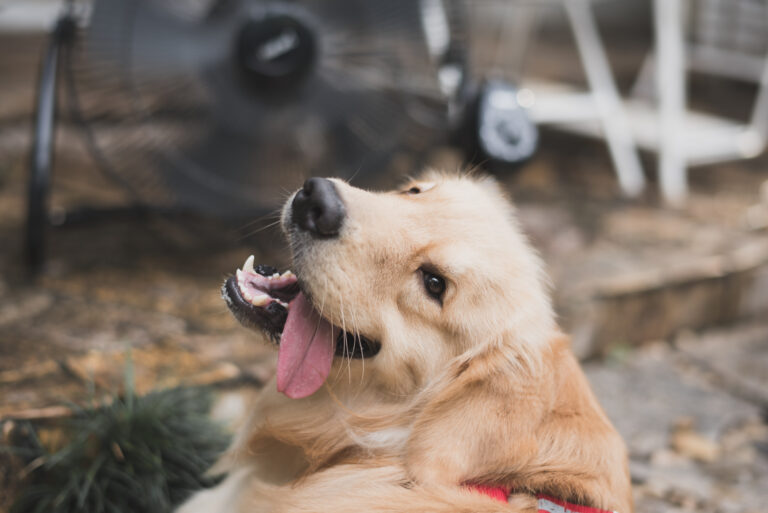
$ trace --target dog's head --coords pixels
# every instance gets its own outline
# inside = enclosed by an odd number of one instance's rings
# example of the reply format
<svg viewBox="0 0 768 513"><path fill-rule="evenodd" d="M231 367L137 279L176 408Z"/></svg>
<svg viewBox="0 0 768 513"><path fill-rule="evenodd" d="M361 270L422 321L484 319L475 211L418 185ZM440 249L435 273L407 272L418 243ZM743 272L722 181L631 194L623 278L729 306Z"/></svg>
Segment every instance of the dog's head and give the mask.
<svg viewBox="0 0 768 513"><path fill-rule="evenodd" d="M290 198L282 211L282 225L292 249L295 276L252 267L252 262L225 285L225 297L241 322L258 325L282 340L278 365L278 386L294 398L312 394L331 373L330 379L376 387L404 395L423 387L445 370L453 359L494 347L506 349L511 359L527 357L529 350L552 335L554 322L539 260L519 230L512 207L492 178L447 177L433 172L395 192L375 193L357 189L340 180L312 178Z"/></svg>

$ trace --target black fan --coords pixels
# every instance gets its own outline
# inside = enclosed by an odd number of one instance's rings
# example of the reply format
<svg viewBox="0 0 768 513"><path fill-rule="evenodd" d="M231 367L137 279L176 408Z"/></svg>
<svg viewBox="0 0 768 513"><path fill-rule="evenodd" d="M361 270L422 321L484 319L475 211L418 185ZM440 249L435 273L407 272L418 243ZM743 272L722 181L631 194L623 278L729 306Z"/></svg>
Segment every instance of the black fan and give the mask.
<svg viewBox="0 0 768 513"><path fill-rule="evenodd" d="M319 0L285 1L243 0L206 1L100 0L95 4L88 27L73 59L74 77L81 101L80 110L115 171L146 200L155 203L181 205L218 214L244 214L257 207L274 206L281 197L281 185L300 183L300 178L317 173L347 177L380 171L396 150L425 148L447 123L448 105L454 92L441 87L439 75L446 54L461 31L456 9L444 2L431 2L440 9L435 15L424 11L424 4L411 0ZM439 52L433 52L428 40L429 32L442 31Z"/></svg>
<svg viewBox="0 0 768 513"><path fill-rule="evenodd" d="M41 262L45 201L50 165L56 71L60 48L70 105L101 167L144 203L159 207L187 208L217 215L247 215L277 206L285 190L313 173L363 180L387 170L396 154L408 154L416 167L420 155L450 135L467 131L456 130L462 122L474 133L481 133L484 120L490 119L505 141L516 144L517 135L509 136L508 123L497 124L497 117L465 112L493 108L481 89L469 87L466 61L467 29L461 0L96 0L89 13L77 13L72 1L57 27L42 71L29 206L28 253L33 266ZM508 159L510 153L493 155L495 145L479 144L484 156Z"/></svg>

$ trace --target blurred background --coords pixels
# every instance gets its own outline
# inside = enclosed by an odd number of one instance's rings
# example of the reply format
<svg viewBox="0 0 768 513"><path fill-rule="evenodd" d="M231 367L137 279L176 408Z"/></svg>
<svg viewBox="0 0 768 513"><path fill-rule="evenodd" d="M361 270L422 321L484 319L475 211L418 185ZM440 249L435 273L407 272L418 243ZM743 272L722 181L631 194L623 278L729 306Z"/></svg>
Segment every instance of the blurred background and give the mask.
<svg viewBox="0 0 768 513"><path fill-rule="evenodd" d="M90 502L108 460L120 468L127 446L106 436L106 456L96 465L87 447L77 465L95 470L81 482L60 484L52 475L73 438L72 420L123 417L118 407L155 390L205 390L209 399L178 415L211 416L229 429L236 425L245 401L272 376L275 355L232 319L219 295L220 283L249 256L285 269L289 255L275 223L278 205L310 175L341 176L363 187L388 188L428 166L453 171L475 166L496 176L515 200L523 226L549 266L558 316L608 413L628 442L638 511L759 512L768 501L768 168L768 1L755 0L393 0L386 1L146 0L0 0L0 448L0 512L31 488L19 510L38 511L102 511L106 506ZM182 498L170 484L155 503L167 506ZM186 396L153 398L148 407L191 400ZM178 485L186 492L206 481L192 477ZM66 485L76 490L62 500Z"/></svg>

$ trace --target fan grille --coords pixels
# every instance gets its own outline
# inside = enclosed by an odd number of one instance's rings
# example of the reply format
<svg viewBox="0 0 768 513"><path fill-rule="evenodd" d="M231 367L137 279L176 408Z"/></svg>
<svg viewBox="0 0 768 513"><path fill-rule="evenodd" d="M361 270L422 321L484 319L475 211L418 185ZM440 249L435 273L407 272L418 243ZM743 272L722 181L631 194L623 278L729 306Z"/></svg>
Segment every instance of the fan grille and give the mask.
<svg viewBox="0 0 768 513"><path fill-rule="evenodd" d="M244 214L278 205L290 189L312 174L362 178L386 170L396 154L408 154L416 159L445 134L451 97L437 77L446 56L435 54L425 38L425 24L429 22L414 0L373 1L313 0L284 2L191 0L166 2L146 0L98 0L89 23L69 55L68 74L73 103L109 172L144 202L161 206L182 206L219 214ZM295 16L314 32L319 50L316 65L306 82L283 95L253 93L241 80L232 48L243 22L277 14ZM438 1L449 29L443 52L458 46L463 36L459 4Z"/></svg>

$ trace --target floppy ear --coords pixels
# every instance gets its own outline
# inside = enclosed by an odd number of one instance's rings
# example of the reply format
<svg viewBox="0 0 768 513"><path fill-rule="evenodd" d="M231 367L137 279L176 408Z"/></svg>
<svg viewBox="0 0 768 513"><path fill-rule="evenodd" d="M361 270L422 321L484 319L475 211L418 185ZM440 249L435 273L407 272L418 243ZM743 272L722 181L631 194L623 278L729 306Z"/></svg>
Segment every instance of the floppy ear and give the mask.
<svg viewBox="0 0 768 513"><path fill-rule="evenodd" d="M406 464L414 481L452 486L468 483L503 485L517 490L547 494L570 502L627 513L632 511L631 491L625 447L622 441L600 408L564 336L556 336L542 346L539 363L523 357L517 365L510 365L509 356L502 348L491 348L474 358L456 363L443 385L427 403L416 420L407 447Z"/></svg>

